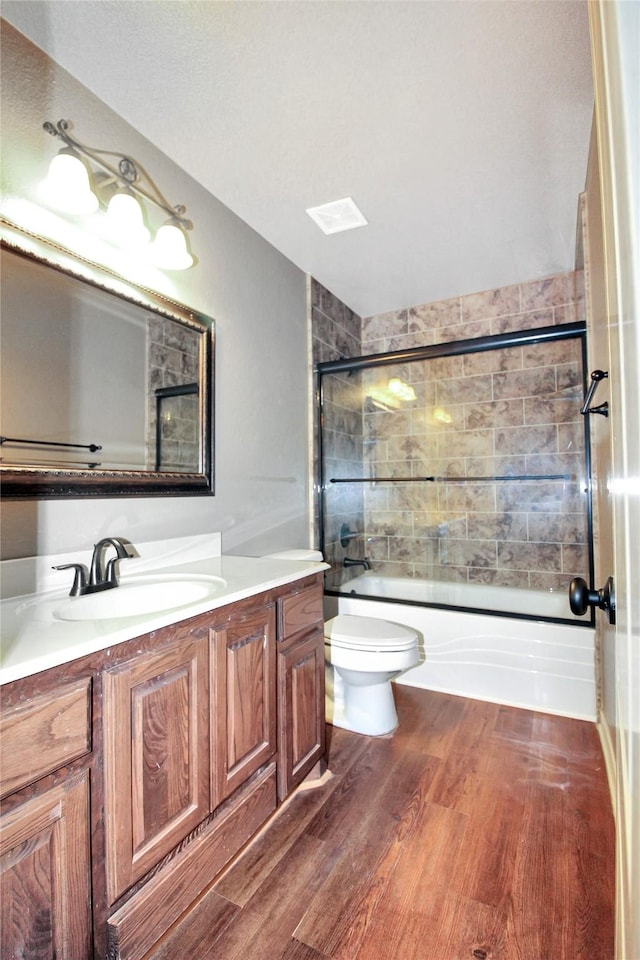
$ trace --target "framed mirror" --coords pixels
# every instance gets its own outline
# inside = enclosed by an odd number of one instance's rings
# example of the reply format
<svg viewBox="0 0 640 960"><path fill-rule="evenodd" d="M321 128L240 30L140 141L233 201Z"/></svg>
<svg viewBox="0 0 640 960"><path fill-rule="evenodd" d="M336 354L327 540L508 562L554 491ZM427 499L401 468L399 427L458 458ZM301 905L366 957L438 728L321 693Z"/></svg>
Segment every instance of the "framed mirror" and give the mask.
<svg viewBox="0 0 640 960"><path fill-rule="evenodd" d="M102 268L0 219L1 290L0 411L0 492L4 499L92 496L213 494L213 413L214 321L162 296L128 282Z"/></svg>

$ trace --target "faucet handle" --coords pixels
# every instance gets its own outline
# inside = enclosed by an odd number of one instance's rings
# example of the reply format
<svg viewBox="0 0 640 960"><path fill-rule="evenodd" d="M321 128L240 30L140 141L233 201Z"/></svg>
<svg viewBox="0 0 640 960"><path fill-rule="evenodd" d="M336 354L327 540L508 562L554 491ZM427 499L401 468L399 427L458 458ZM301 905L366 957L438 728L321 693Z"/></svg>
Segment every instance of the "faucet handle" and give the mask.
<svg viewBox="0 0 640 960"><path fill-rule="evenodd" d="M77 596L81 595L87 586L88 576L88 571L86 565L79 563L69 563L60 565L53 566L52 569L60 570L71 569L75 571L73 584L69 596Z"/></svg>
<svg viewBox="0 0 640 960"><path fill-rule="evenodd" d="M130 556L129 552L124 552L121 556L119 552L117 556L110 559L107 564L104 578L104 582L110 584L117 585L117 566L120 560L129 558Z"/></svg>

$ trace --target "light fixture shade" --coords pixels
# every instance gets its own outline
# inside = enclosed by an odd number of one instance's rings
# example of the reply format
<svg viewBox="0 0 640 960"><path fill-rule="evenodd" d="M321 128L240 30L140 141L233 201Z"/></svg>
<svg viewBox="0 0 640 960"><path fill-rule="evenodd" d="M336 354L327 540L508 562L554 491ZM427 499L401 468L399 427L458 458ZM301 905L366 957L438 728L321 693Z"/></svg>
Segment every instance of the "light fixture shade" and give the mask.
<svg viewBox="0 0 640 960"><path fill-rule="evenodd" d="M149 243L150 233L144 223L142 210L140 204L131 192L124 188L115 193L109 202L107 209L107 219L109 227L109 232L113 240L122 246L131 247L140 247Z"/></svg>
<svg viewBox="0 0 640 960"><path fill-rule="evenodd" d="M175 222L169 221L158 229L152 245L152 252L153 262L160 268L172 270L181 270L190 268L194 261L187 247L186 238L182 228Z"/></svg>
<svg viewBox="0 0 640 960"><path fill-rule="evenodd" d="M73 149L65 147L51 161L47 177L40 185L39 193L48 205L60 211L72 214L89 214L98 210L98 199L91 189L88 171L82 159Z"/></svg>

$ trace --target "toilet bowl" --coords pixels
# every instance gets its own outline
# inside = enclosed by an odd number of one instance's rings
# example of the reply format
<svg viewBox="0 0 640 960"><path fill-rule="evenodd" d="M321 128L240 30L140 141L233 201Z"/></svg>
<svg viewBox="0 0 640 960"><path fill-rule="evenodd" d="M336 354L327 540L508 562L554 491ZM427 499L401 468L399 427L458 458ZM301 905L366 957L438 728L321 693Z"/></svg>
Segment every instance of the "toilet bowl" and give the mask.
<svg viewBox="0 0 640 960"><path fill-rule="evenodd" d="M374 736L381 736L393 732L398 724L391 680L400 673L418 663L418 634L414 630L399 624L375 618L350 615L338 615L324 624L326 681L325 714L327 723L358 733ZM323 554L317 550L294 549L266 555L270 558L309 561L323 561Z"/></svg>
<svg viewBox="0 0 640 960"><path fill-rule="evenodd" d="M376 737L390 733L397 727L398 722L391 681L395 676L418 663L417 632L402 625L369 617L339 615L325 623L326 700L326 721L337 727Z"/></svg>

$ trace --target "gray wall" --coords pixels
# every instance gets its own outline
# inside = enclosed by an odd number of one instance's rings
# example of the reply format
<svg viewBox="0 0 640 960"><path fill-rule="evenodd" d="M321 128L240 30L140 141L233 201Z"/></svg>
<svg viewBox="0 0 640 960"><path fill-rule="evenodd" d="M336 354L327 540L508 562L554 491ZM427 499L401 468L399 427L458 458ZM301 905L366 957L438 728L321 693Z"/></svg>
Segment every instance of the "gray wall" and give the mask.
<svg viewBox="0 0 640 960"><path fill-rule="evenodd" d="M6 212L13 200L36 199L36 187L60 144L42 130L43 120L73 120L78 139L90 145L130 154L149 171L171 203L184 203L194 223L190 245L199 262L191 270L159 278L156 289L216 319L216 497L163 498L76 499L1 503L2 555L7 558L86 548L102 535L125 535L134 542L222 530L224 551L257 555L268 550L307 545L309 536L308 462L309 445L306 403L309 373L305 275L135 131L114 112L5 22L2 29L2 207ZM127 275L128 263L123 259L120 272Z"/></svg>

